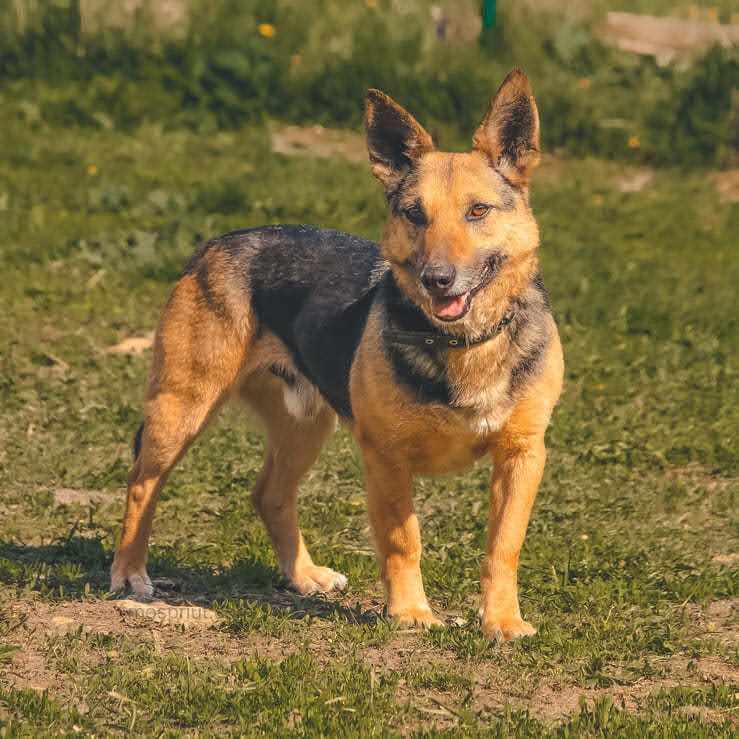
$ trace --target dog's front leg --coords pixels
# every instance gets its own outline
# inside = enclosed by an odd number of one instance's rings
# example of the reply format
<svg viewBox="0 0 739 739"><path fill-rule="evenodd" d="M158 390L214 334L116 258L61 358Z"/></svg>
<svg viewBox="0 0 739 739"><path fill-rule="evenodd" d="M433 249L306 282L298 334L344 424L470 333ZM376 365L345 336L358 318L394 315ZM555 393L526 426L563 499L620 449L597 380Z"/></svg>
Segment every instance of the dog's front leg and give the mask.
<svg viewBox="0 0 739 739"><path fill-rule="evenodd" d="M513 438L503 433L492 450L494 465L490 498L490 512L487 548L481 571L482 598L480 611L482 631L488 637L501 641L510 640L534 634L536 630L521 617L517 589L517 573L519 554L523 543L530 514L544 468L546 453L543 436Z"/></svg>
<svg viewBox="0 0 739 739"><path fill-rule="evenodd" d="M369 515L378 551L381 576L387 592L389 616L402 625L434 626L442 624L433 614L426 599L420 569L421 543L419 523L413 509L412 490L412 476L408 471L390 464L372 449L363 447L363 456L365 464Z"/></svg>

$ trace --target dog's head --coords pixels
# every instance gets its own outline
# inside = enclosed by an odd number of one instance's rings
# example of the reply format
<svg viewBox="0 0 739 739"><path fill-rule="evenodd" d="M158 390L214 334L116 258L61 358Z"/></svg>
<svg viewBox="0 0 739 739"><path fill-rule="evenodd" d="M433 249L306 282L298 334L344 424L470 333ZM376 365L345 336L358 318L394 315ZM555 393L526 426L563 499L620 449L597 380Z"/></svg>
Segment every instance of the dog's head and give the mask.
<svg viewBox="0 0 739 739"><path fill-rule="evenodd" d="M381 248L402 290L437 324L481 334L507 302L530 281L537 269L538 228L529 207L528 188L531 171L539 161L539 117L528 79L520 69L514 69L501 85L473 139L471 153L453 154L436 151L431 137L410 114L381 91L370 90L366 102L368 147L373 174L384 184L389 211Z"/></svg>

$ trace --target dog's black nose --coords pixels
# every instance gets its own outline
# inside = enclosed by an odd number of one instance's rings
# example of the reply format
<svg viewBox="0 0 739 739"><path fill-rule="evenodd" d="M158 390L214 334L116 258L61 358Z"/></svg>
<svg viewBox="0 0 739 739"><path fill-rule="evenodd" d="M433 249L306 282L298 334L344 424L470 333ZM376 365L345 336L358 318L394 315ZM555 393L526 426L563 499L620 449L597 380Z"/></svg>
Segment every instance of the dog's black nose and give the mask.
<svg viewBox="0 0 739 739"><path fill-rule="evenodd" d="M445 290L453 284L456 276L456 270L453 264L449 262L441 262L439 263L427 264L423 269L421 273L421 281L426 288L431 291L436 291Z"/></svg>

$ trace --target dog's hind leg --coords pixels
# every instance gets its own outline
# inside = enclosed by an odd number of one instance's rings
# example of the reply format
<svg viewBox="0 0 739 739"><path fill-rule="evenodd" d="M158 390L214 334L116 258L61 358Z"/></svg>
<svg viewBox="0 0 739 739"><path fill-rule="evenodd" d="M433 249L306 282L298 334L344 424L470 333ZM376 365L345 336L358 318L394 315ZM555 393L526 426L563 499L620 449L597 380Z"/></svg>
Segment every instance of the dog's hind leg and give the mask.
<svg viewBox="0 0 739 739"><path fill-rule="evenodd" d="M347 582L346 577L332 569L315 565L306 547L298 524L297 507L298 482L316 460L328 436L335 427L336 416L311 385L304 384L303 390L306 397L303 403L282 380L267 371L248 379L241 391L242 398L259 414L266 428L268 439L265 463L251 496L253 504L263 521L276 551L281 570L294 588L304 595L337 589L343 590Z"/></svg>
<svg viewBox="0 0 739 739"><path fill-rule="evenodd" d="M138 445L138 454L128 478L128 487L122 533L111 571L111 590L120 590L128 581L137 597L152 596L153 587L146 570L147 549L157 500L168 476L191 442L199 435L227 397L243 366L248 342L245 322L241 321L237 330L232 317L214 310L213 299L204 301L203 288L193 276L185 276L176 287L162 315L155 342L153 362L146 389L145 419Z"/></svg>

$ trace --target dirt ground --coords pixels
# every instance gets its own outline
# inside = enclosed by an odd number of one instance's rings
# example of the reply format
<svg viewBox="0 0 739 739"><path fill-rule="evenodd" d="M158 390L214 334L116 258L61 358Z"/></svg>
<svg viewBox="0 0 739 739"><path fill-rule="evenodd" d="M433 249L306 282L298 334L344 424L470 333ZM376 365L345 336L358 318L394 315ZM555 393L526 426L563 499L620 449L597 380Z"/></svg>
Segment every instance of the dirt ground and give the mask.
<svg viewBox="0 0 739 739"><path fill-rule="evenodd" d="M216 659L232 662L254 655L282 660L297 649L283 638L254 635L242 637L216 630L218 615L201 603L179 597L140 604L130 600L89 601L51 604L41 600L16 603L11 616L21 624L15 635L22 644L7 672L10 683L15 688L26 687L62 698L69 695L74 676L50 670L45 657L49 636L80 631L107 634L133 634L156 651L175 651L189 656L194 662ZM501 709L507 705L526 709L534 716L547 721L555 721L577 713L583 698L590 708L598 698L609 697L619 707L631 712L639 712L647 698L657 690L679 686L706 686L715 681L732 684L739 683L739 671L729 663L714 657L702 657L692 661L682 657L669 657L659 661L656 671L664 675L658 679L640 679L629 684L615 684L609 687L587 688L555 683L520 685L514 690L500 682L493 665L474 665L469 668L473 709ZM396 634L391 645L366 647L357 652L362 663L376 671L389 670L401 673L410 666L437 666L457 659L453 653L423 644L413 629ZM727 645L739 641L739 600L723 600L711 604L705 609L691 608L697 632L708 633ZM410 689L401 677L398 688L398 699L414 697L419 711L442 718L456 716L453 699L446 691ZM335 658L335 652L326 636L327 626L321 636L313 639L310 646L317 659L328 667ZM378 600L343 603L352 610L379 613L381 608ZM704 721L718 720L710 708L694 707Z"/></svg>

